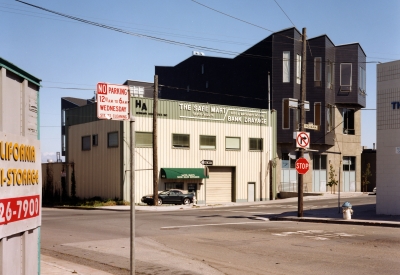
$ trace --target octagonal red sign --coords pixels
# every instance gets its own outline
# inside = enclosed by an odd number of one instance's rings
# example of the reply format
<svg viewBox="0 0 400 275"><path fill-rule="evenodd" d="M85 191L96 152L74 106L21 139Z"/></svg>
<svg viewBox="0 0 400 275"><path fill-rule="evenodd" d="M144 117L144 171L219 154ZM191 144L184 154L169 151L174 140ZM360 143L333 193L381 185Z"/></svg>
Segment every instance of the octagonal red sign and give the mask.
<svg viewBox="0 0 400 275"><path fill-rule="evenodd" d="M299 158L296 162L295 164L296 170L299 174L304 174L308 172L309 168L309 162L304 158Z"/></svg>

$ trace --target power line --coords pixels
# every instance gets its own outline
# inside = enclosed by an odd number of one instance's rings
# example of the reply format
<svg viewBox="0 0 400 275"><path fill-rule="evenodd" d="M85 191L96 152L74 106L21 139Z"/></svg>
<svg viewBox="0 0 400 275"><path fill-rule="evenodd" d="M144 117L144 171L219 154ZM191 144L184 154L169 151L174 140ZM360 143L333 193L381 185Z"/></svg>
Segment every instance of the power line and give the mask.
<svg viewBox="0 0 400 275"><path fill-rule="evenodd" d="M270 32L275 33L275 31L271 30L255 24L241 19L228 14L215 9L205 5L201 3L194 0L190 0L193 2L204 7L226 16L242 22L259 28L266 30ZM297 41L301 41L300 40L280 34L277 34Z"/></svg>
<svg viewBox="0 0 400 275"><path fill-rule="evenodd" d="M286 13L278 3L276 0L274 0L275 2L282 11L286 16L292 24L295 28L296 26L295 25Z"/></svg>

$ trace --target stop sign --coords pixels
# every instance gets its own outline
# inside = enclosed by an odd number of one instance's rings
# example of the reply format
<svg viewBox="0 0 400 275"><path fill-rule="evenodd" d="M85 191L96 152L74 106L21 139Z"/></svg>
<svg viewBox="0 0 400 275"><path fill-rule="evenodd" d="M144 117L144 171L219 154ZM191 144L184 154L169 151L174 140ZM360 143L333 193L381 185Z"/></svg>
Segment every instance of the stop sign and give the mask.
<svg viewBox="0 0 400 275"><path fill-rule="evenodd" d="M295 168L296 166L296 171L300 174L304 174L308 172L309 168L309 162L304 158L299 158L296 162Z"/></svg>

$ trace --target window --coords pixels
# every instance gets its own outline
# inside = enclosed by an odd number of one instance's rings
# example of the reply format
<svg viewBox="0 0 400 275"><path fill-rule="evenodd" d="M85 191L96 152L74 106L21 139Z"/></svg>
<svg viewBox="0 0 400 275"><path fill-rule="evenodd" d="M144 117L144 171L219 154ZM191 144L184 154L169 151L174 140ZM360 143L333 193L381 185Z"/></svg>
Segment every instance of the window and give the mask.
<svg viewBox="0 0 400 275"><path fill-rule="evenodd" d="M138 147L152 148L153 144L153 136L152 132L136 132L135 135L135 146Z"/></svg>
<svg viewBox="0 0 400 275"><path fill-rule="evenodd" d="M355 111L354 109L350 109L344 108L343 111L343 132L344 134L353 135L355 134L354 125L354 117Z"/></svg>
<svg viewBox="0 0 400 275"><path fill-rule="evenodd" d="M293 109L294 116L295 122L295 128L296 130L300 130L300 123L301 125L300 116L301 110L299 109Z"/></svg>
<svg viewBox="0 0 400 275"><path fill-rule="evenodd" d="M321 85L321 77L322 73L321 62L321 57L315 57L314 60L314 86L316 87L320 87Z"/></svg>
<svg viewBox="0 0 400 275"><path fill-rule="evenodd" d="M132 97L143 97L144 95L144 87L140 86L129 86L130 93Z"/></svg>
<svg viewBox="0 0 400 275"><path fill-rule="evenodd" d="M343 92L349 92L351 91L352 73L352 64L350 63L343 63L341 64L340 65L340 90Z"/></svg>
<svg viewBox="0 0 400 275"><path fill-rule="evenodd" d="M82 149L83 151L90 150L91 150L91 136L83 136L82 139Z"/></svg>
<svg viewBox="0 0 400 275"><path fill-rule="evenodd" d="M359 72L359 90L363 93L365 93L366 89L366 72L364 68L363 67L359 67L360 71Z"/></svg>
<svg viewBox="0 0 400 275"><path fill-rule="evenodd" d="M298 53L297 55L296 64L296 82L297 84L301 84L301 57Z"/></svg>
<svg viewBox="0 0 400 275"><path fill-rule="evenodd" d="M216 149L216 137L214 136L209 136L201 135L200 138L200 149Z"/></svg>
<svg viewBox="0 0 400 275"><path fill-rule="evenodd" d="M333 74L334 70L333 65L334 67L333 62L332 62L328 60L326 67L327 66L326 70L327 68L327 88L329 89L333 89Z"/></svg>
<svg viewBox="0 0 400 275"><path fill-rule="evenodd" d="M241 149L240 144L240 137L226 137L225 144L226 150L239 150Z"/></svg>
<svg viewBox="0 0 400 275"><path fill-rule="evenodd" d="M289 99L283 99L282 105L283 103L282 110L282 129L290 129L290 112L289 103Z"/></svg>
<svg viewBox="0 0 400 275"><path fill-rule="evenodd" d="M94 146L98 146L98 134L94 134L96 135L92 135L92 145Z"/></svg>
<svg viewBox="0 0 400 275"><path fill-rule="evenodd" d="M354 156L344 156L343 159L343 171L355 171L356 159Z"/></svg>
<svg viewBox="0 0 400 275"><path fill-rule="evenodd" d="M283 54L283 82L286 83L290 82L290 52L288 51L284 51Z"/></svg>
<svg viewBox="0 0 400 275"><path fill-rule="evenodd" d="M114 147L118 147L118 132L111 132L109 133L108 134L108 146L109 148Z"/></svg>
<svg viewBox="0 0 400 275"><path fill-rule="evenodd" d="M327 125L326 126L327 132L329 132L333 130L334 128L334 106L328 104L326 108L326 121Z"/></svg>
<svg viewBox="0 0 400 275"><path fill-rule="evenodd" d="M314 102L314 125L321 125L321 104L320 102L316 102L315 104Z"/></svg>
<svg viewBox="0 0 400 275"><path fill-rule="evenodd" d="M262 151L263 149L263 139L261 138L249 138L249 150L254 151Z"/></svg>
<svg viewBox="0 0 400 275"><path fill-rule="evenodd" d="M172 134L172 147L175 148L190 148L190 136L187 134Z"/></svg>
<svg viewBox="0 0 400 275"><path fill-rule="evenodd" d="M313 170L326 170L327 168L327 156L325 155L319 155L315 154L314 156L313 154Z"/></svg>

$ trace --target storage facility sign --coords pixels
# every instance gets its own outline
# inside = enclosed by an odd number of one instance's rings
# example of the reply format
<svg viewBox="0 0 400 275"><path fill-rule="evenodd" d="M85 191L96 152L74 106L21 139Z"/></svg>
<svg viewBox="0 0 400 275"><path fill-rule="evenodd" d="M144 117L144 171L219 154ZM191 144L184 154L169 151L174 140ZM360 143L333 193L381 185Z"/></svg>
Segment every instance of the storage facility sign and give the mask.
<svg viewBox="0 0 400 275"><path fill-rule="evenodd" d="M97 83L97 116L99 119L120 120L130 120L129 111L129 102L130 96L129 87L126 85L119 85L104 83Z"/></svg>
<svg viewBox="0 0 400 275"><path fill-rule="evenodd" d="M40 144L38 140L17 135L0 132L0 229L0 238L36 228L41 225L41 188L42 190L41 177Z"/></svg>

